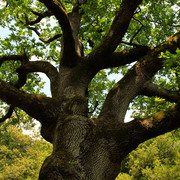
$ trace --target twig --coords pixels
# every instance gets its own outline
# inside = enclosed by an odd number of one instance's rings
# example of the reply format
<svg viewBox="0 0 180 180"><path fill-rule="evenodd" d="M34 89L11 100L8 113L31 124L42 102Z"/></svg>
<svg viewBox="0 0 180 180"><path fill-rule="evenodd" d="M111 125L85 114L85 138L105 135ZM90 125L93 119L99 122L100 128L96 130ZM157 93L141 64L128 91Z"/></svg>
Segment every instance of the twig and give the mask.
<svg viewBox="0 0 180 180"><path fill-rule="evenodd" d="M144 26L142 22L134 17L133 18L133 19L141 24L141 26L137 32L133 35L130 41L131 44L133 40L142 29Z"/></svg>
<svg viewBox="0 0 180 180"><path fill-rule="evenodd" d="M95 105L92 111L87 112L90 113L94 113L96 109L99 104L99 103L100 102L96 101Z"/></svg>
<svg viewBox="0 0 180 180"><path fill-rule="evenodd" d="M49 43L61 37L63 35L61 34L57 34L50 38L51 39L45 40L42 38L40 38L40 34L38 30L36 28L32 27L26 27L31 30L32 30L38 35L40 40L45 43Z"/></svg>

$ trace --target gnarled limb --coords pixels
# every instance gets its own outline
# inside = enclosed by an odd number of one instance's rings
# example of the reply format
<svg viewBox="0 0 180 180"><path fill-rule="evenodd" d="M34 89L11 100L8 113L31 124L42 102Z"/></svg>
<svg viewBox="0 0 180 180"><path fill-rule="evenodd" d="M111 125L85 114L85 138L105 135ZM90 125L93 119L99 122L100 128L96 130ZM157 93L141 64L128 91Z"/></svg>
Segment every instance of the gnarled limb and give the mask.
<svg viewBox="0 0 180 180"><path fill-rule="evenodd" d="M22 62L23 65L24 63L28 62L28 58L27 58L26 54L22 54L24 55L6 55L0 56L0 67L4 61L7 61L12 60L16 61L18 60ZM17 88L18 89L22 87L26 82L27 76L26 76L27 74L23 72L21 73L20 71L18 74L18 80L13 86ZM1 118L0 117L0 122L4 122L4 121L12 116L15 106L11 105L10 106L7 113L6 114L6 115Z"/></svg>
<svg viewBox="0 0 180 180"><path fill-rule="evenodd" d="M0 67L4 61L12 60L17 61L18 60L22 62L22 61L27 59L27 56L24 54L20 55L4 55L0 56Z"/></svg>
<svg viewBox="0 0 180 180"><path fill-rule="evenodd" d="M151 116L143 119L135 119L127 123L122 123L111 121L111 123L106 123L108 122L104 119L100 125L101 128L104 135L109 137L109 139L113 139L117 143L115 148L113 146L113 145L109 147L110 151L112 151L113 153L113 147L115 150L113 156L117 157L116 158L117 161L119 156L120 159L118 160L122 161L122 160L127 154L133 150L141 143L149 139L170 131L171 131L180 127L180 102L179 102L174 106L170 108L163 111L158 112ZM99 124L97 122L97 128Z"/></svg>
<svg viewBox="0 0 180 180"><path fill-rule="evenodd" d="M143 142L149 139L167 132L171 131L180 127L180 102L179 102L174 106L173 106L170 108L163 111L158 112L151 116L146 118L137 120L137 119L127 123L127 127L128 127L130 133L129 134L133 141L139 143Z"/></svg>
<svg viewBox="0 0 180 180"><path fill-rule="evenodd" d="M143 88L139 94L151 97L153 96L157 96L163 98L164 98L169 101L172 102L176 102L180 101L180 95L179 93L168 90L155 84L150 81L149 81L145 83Z"/></svg>
<svg viewBox="0 0 180 180"><path fill-rule="evenodd" d="M1 100L2 100L8 104L11 104L7 114L3 117L0 119L0 123L4 121L12 115L15 106L23 110L32 117L36 119L41 122L42 127L41 130L41 134L47 141L52 142L54 137L53 138L53 133L54 129L57 119L59 108L59 103L55 100L54 99L39 95L31 95L21 91L7 83L1 80L0 81L0 96Z"/></svg>
<svg viewBox="0 0 180 180"><path fill-rule="evenodd" d="M44 111L46 107L45 106L51 103L52 99L39 95L31 95L26 93L19 90L18 89L23 86L26 82L26 75L31 72L42 72L46 74L49 78L53 85L54 85L57 80L58 73L56 68L48 62L38 61L36 61L30 62L26 54L22 54L24 55L6 55L0 56L0 60L1 64L5 61L15 60L14 61L20 60L23 64L16 70L18 73L18 80L16 84L14 84L14 86L7 83L2 80L0 80L0 97L5 103L13 105L11 106L19 107L30 115L38 120L42 120L46 121L47 119L51 120L49 119L48 115L44 112L44 117L45 118L39 117L38 108L40 112L44 107ZM51 114L52 118L53 120L53 117ZM34 107L33 105L34 102ZM54 113L49 113L52 114Z"/></svg>
<svg viewBox="0 0 180 180"><path fill-rule="evenodd" d="M0 62L1 64L5 61L15 60L14 61L20 60L22 63L22 65L16 70L18 74L18 81L13 86L18 89L22 87L26 82L27 76L28 73L35 72L40 72L45 73L50 80L51 84L52 92L52 96L55 96L56 92L56 86L58 75L57 69L52 65L48 62L38 61L34 61L30 62L25 54L21 55L5 55L0 57ZM1 117L1 121L4 121L12 115L13 110L16 105L16 103L12 102L11 104L11 101L7 99L5 102L6 102L13 105L11 106L7 114L2 118ZM11 86L7 84L7 88ZM27 111L28 110L21 108L25 111ZM2 83L4 83L6 82L3 82L1 79ZM18 99L14 101L19 101ZM1 89L1 94L2 92L1 86ZM18 105L17 107L19 107ZM8 93L8 90L7 91Z"/></svg>
<svg viewBox="0 0 180 180"><path fill-rule="evenodd" d="M56 121L57 111L57 102L51 98L39 95L31 95L22 91L21 91L5 82L2 80L0 80L0 98L5 102L8 104L12 104L10 105L15 106L23 110L32 117L35 118L41 122L41 123L50 122ZM56 107L55 109L55 105L56 103Z"/></svg>
<svg viewBox="0 0 180 180"><path fill-rule="evenodd" d="M105 59L105 62L99 65L101 69L117 67L122 66L128 64L129 64L138 60L143 57L143 56L147 54L148 51L150 51L150 48L146 46L138 46L138 47L128 50L123 50L114 52L106 61Z"/></svg>
<svg viewBox="0 0 180 180"><path fill-rule="evenodd" d="M46 75L50 80L51 85L51 89L52 97L55 97L57 94L56 89L57 91L58 76L58 72L56 68L51 64L49 62L41 61L29 61L29 62L20 67L17 71L22 73L26 73L27 75L27 73L36 72L41 72L46 74Z"/></svg>
<svg viewBox="0 0 180 180"><path fill-rule="evenodd" d="M125 114L129 105L130 102L142 91L144 84L148 81L153 77L155 73L163 67L163 59L158 57L161 52L165 52L167 50L175 52L178 47L180 47L180 32L179 32L167 39L166 41L149 51L146 56L145 56L133 66L125 76L117 83L116 84L109 93L104 103L103 107L99 116L99 119L103 118L109 120L113 119L114 120L123 122L124 120Z"/></svg>
<svg viewBox="0 0 180 180"><path fill-rule="evenodd" d="M4 61L8 61L11 60L16 61L18 60L22 62L22 64L17 70L17 71L19 75L19 79L21 79L21 81L18 81L18 84L15 85L16 88L19 88L23 86L19 84L20 82L22 85L22 81L25 83L23 79L25 77L21 75L27 74L33 72L40 72L45 73L50 80L53 85L54 83L54 87L58 77L58 72L56 68L51 64L49 62L39 61L29 61L28 56L27 58L26 54L22 54L24 55L6 55L0 56L0 66Z"/></svg>
<svg viewBox="0 0 180 180"><path fill-rule="evenodd" d="M19 71L28 73L35 72L40 72L45 73L50 80L50 81L54 82L53 81L57 80L58 72L56 68L51 64L49 62L43 61L30 61L20 67L18 70L19 72L21 72Z"/></svg>
<svg viewBox="0 0 180 180"><path fill-rule="evenodd" d="M75 41L73 35L72 25L70 21L69 20L68 14L60 0L40 0L40 2L44 3L44 5L49 9L47 10L51 11L58 21L62 29L63 33L63 40L62 53L62 57L61 64L71 66L73 66L76 61L75 56L76 58L77 53L75 49Z"/></svg>
<svg viewBox="0 0 180 180"><path fill-rule="evenodd" d="M18 80L14 86L13 84L14 87L18 89L22 87L26 82L27 76L27 74L23 72L24 73L19 72L18 75ZM0 117L0 122L4 122L4 121L12 116L15 106L11 105L10 106L7 113L6 112L6 116L5 114L1 119Z"/></svg>

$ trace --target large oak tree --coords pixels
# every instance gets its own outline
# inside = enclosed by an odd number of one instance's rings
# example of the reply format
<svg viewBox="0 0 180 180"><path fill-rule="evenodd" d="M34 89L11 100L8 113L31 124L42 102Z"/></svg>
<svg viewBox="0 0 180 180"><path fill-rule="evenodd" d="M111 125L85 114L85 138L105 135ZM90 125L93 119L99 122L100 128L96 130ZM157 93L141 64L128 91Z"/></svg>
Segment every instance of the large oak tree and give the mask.
<svg viewBox="0 0 180 180"><path fill-rule="evenodd" d="M9 37L1 39L0 56L1 73L0 88L0 99L10 105L7 114L1 118L1 123L11 116L15 107L19 108L41 123L41 136L53 144L53 153L45 161L40 172L39 179L54 180L67 179L112 180L119 174L120 164L124 157L141 143L151 138L175 129L180 126L180 105L179 82L180 66L179 62L180 34L178 30L179 4L176 0L160 0L156 1L138 0L118 0L114 1L108 0L77 0L71 1L61 0L21 0L17 1L7 0L1 8L0 14L1 20L0 25L9 29ZM98 85L106 74L121 71L124 75L109 91L102 105L103 90L101 90L97 98ZM50 79L51 98L34 92L31 87L35 85L37 75L31 75L38 72L44 73ZM123 121L131 102L139 105L141 114L127 124ZM156 106L153 111L142 109L149 104ZM97 106L96 116L92 116L92 109L96 109ZM156 97L161 104L152 103ZM98 81L92 81L99 72ZM96 103L96 97L101 103ZM101 70L111 68L105 72ZM146 97L151 97L148 102ZM149 112L148 116L143 116Z"/></svg>

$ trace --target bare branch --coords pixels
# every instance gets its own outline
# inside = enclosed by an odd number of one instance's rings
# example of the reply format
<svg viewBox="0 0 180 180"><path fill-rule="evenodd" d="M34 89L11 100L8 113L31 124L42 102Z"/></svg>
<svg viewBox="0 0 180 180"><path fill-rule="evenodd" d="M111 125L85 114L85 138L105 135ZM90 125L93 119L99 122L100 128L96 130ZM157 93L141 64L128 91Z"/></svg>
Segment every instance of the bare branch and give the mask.
<svg viewBox="0 0 180 180"><path fill-rule="evenodd" d="M137 32L133 35L130 41L130 43L131 45L134 38L135 38L142 29L144 26L141 21L137 19L134 17L133 18L133 19L141 24L141 26Z"/></svg>
<svg viewBox="0 0 180 180"><path fill-rule="evenodd" d="M0 117L0 123L4 122L4 121L12 116L13 112L15 107L14 106L10 106L8 111L5 116L4 115L1 119Z"/></svg>
<svg viewBox="0 0 180 180"><path fill-rule="evenodd" d="M53 15L51 11L48 11L50 10L43 12L45 13L40 13L36 11L32 10L30 11L35 15L39 17L35 20L31 21L28 20L28 16L26 14L26 25L33 25L39 23L43 18L52 16Z"/></svg>
<svg viewBox="0 0 180 180"><path fill-rule="evenodd" d="M180 94L176 93L178 92L169 91L171 90L166 90L166 89L155 84L150 81L149 81L145 83L143 88L140 93L141 95L145 95L150 97L153 96L157 96L163 98L164 98L169 101L172 102L176 102L180 101Z"/></svg>
<svg viewBox="0 0 180 180"><path fill-rule="evenodd" d="M55 40L56 40L62 36L62 34L58 34L47 40L46 40L42 38L40 38L40 33L39 32L36 28L32 27L26 27L31 30L32 30L38 35L40 40L45 43L49 43Z"/></svg>

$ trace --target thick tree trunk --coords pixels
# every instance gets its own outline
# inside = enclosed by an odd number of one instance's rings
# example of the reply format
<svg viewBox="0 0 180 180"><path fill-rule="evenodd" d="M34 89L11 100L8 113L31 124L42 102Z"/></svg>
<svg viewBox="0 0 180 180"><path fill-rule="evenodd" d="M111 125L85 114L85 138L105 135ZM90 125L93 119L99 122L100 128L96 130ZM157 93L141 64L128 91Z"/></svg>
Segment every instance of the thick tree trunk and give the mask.
<svg viewBox="0 0 180 180"><path fill-rule="evenodd" d="M128 123L113 121L110 116L109 119L103 119L101 115L97 120L88 117L87 99L80 95L68 98L62 102L61 108L61 112L58 117L57 121L54 127L47 125L42 126L44 138L52 141L53 145L53 153L45 161L41 169L39 177L40 180L110 180L114 180L120 171L120 166L121 162L127 154L133 150L141 143L151 138L172 130L180 126L180 105L178 104L170 109L157 113L149 118L134 120ZM51 132L51 138L48 137L48 132Z"/></svg>
<svg viewBox="0 0 180 180"><path fill-rule="evenodd" d="M128 123L122 123L106 121L105 119L99 119L97 123L92 119L82 114L60 116L57 122L53 140L53 145L54 147L52 155L46 159L41 169L39 177L40 180L114 180L120 171L120 166L121 162L127 154L133 150L141 143L151 138L172 130L180 126L180 121L179 123L180 115L179 113L180 109L179 103L177 106L162 112L157 113L153 116L149 118L138 120L134 120Z"/></svg>
<svg viewBox="0 0 180 180"><path fill-rule="evenodd" d="M53 142L54 148L53 152L51 156L47 158L42 167L40 174L40 179L47 179L52 180L71 179L82 180L86 179L93 180L99 179L100 180L112 180L116 177L119 172L120 164L121 161L128 153L130 151L119 146L115 139L111 138L108 133L103 131L101 126L97 126L93 120L85 116L79 115L71 115L73 116L60 117L61 121L57 124L54 136L54 140ZM122 140L122 145L127 143L127 139Z"/></svg>

